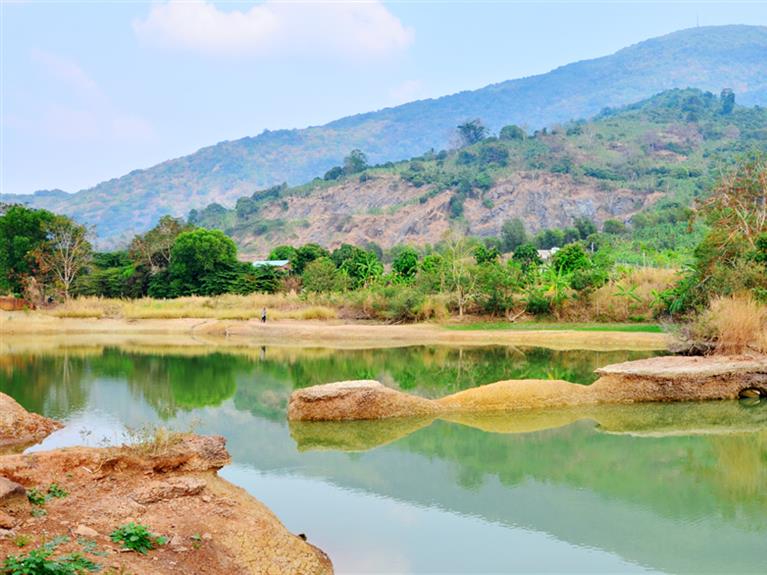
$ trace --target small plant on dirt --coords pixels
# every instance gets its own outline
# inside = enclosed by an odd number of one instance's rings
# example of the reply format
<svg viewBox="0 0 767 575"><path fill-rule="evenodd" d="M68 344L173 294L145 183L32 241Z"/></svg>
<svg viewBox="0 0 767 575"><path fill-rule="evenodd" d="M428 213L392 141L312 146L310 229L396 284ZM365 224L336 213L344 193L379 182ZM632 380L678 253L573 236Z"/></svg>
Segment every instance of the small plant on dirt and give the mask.
<svg viewBox="0 0 767 575"><path fill-rule="evenodd" d="M32 539L30 536L22 534L15 536L13 543L19 548L24 547L30 543L31 543Z"/></svg>
<svg viewBox="0 0 767 575"><path fill-rule="evenodd" d="M49 497L58 498L63 498L68 496L68 493L57 484L52 482L49 487L47 492Z"/></svg>
<svg viewBox="0 0 767 575"><path fill-rule="evenodd" d="M46 496L42 492L35 488L33 488L27 491L27 497L29 501L32 505L41 506L45 504L46 500Z"/></svg>
<svg viewBox="0 0 767 575"><path fill-rule="evenodd" d="M112 542L121 543L126 548L144 554L160 545L164 545L168 540L164 537L155 535L150 532L146 526L132 522L117 528L111 535Z"/></svg>
<svg viewBox="0 0 767 575"><path fill-rule="evenodd" d="M24 555L10 555L5 558L0 571L3 575L78 575L99 570L99 566L82 555L77 553L61 556L57 558L50 558L54 551L51 547L42 546Z"/></svg>

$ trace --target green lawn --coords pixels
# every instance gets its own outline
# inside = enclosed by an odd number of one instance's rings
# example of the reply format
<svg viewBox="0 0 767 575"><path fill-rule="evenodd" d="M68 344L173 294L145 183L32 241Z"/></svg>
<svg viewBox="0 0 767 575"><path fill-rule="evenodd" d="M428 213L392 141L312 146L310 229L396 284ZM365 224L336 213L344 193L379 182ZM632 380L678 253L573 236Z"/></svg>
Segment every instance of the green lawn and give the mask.
<svg viewBox="0 0 767 575"><path fill-rule="evenodd" d="M444 327L453 330L536 330L558 330L591 331L632 332L662 333L663 331L660 325L654 324L632 323L569 323L535 322L514 323L504 322L477 322L475 323L448 325Z"/></svg>

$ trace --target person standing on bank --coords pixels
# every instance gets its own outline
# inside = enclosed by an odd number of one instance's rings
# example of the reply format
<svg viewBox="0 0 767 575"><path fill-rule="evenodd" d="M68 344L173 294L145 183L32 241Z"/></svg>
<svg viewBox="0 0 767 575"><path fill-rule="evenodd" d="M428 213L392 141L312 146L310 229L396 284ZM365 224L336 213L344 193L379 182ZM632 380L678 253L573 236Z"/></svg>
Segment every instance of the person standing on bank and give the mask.
<svg viewBox="0 0 767 575"><path fill-rule="evenodd" d="M264 307L262 311L261 319L262 323L266 323L267 319L267 311L265 307Z"/></svg>

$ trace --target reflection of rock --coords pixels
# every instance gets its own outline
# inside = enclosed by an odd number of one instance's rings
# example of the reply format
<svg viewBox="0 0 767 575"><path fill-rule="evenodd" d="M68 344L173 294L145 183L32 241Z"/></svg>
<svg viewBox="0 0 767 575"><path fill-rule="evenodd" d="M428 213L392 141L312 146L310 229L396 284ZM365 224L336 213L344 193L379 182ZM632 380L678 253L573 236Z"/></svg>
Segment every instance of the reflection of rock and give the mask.
<svg viewBox="0 0 767 575"><path fill-rule="evenodd" d="M39 415L28 412L14 400L5 394L0 393L0 449L7 448L13 449L34 443L39 441L61 426L59 423Z"/></svg>
<svg viewBox="0 0 767 575"><path fill-rule="evenodd" d="M290 421L290 428L291 434L300 451L319 449L350 451L363 451L393 442L414 432L428 425L434 420L434 416L418 416L402 418L391 418L376 420L344 421Z"/></svg>
<svg viewBox="0 0 767 575"><path fill-rule="evenodd" d="M316 386L296 391L291 395L288 417L293 420L360 420L448 413L504 411L614 403L667 402L724 399L736 399L746 390L767 396L767 359L740 357L684 357L670 356L633 361L612 365L599 369L600 379L589 387L558 380L517 380L503 381L470 389L436 400L429 400L393 390L373 381L352 381Z"/></svg>
<svg viewBox="0 0 767 575"><path fill-rule="evenodd" d="M439 405L433 401L404 393L387 387L376 381L366 380L357 380L320 385L295 391L291 395L288 410L288 419L300 421L352 420L377 419L429 415L440 411Z"/></svg>
<svg viewBox="0 0 767 575"><path fill-rule="evenodd" d="M751 408L738 401L715 402L600 404L560 407L556 408L482 412L478 411L447 412L436 416L357 421L340 421L290 422L291 434L300 450L365 451L396 441L429 425L437 418L490 433L505 434L529 433L564 427L582 420L592 420L602 433L655 437L667 437L689 435L725 435L755 432L767 429L767 401Z"/></svg>

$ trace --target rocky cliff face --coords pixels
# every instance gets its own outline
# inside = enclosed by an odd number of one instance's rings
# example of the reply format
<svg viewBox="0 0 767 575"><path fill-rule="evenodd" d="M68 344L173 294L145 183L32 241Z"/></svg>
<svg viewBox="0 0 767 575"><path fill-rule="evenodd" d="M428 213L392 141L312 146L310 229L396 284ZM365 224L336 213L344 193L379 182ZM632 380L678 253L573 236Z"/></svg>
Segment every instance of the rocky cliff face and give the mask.
<svg viewBox="0 0 767 575"><path fill-rule="evenodd" d="M452 189L431 196L431 186L417 187L394 175L383 175L364 182L349 180L327 188L321 193L291 196L264 208L260 215L266 220L281 220L285 224L265 233L257 233L257 228L236 229L230 232L245 256L265 257L275 245L313 242L332 248L344 243L359 245L374 242L385 248L404 243L419 245L439 242L451 224L449 205ZM598 181L587 179L576 180L569 175L529 171L519 171L498 180L482 197L467 198L464 203L464 216L469 234L480 236L499 236L504 222L513 217L522 218L531 233L547 228L571 226L576 217L586 217L601 225L604 220L613 218L624 220L656 201L663 194L624 189L612 189L600 186Z"/></svg>

